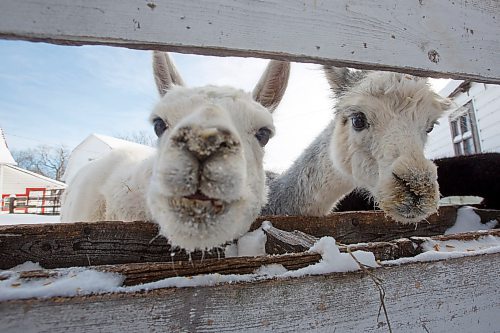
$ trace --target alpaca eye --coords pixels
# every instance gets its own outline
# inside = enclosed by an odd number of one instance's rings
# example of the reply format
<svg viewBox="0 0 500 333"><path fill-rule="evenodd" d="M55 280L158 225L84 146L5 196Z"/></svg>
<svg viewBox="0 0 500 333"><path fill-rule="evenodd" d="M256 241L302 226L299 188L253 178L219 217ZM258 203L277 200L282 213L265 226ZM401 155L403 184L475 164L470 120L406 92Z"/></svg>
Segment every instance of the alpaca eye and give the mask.
<svg viewBox="0 0 500 333"><path fill-rule="evenodd" d="M362 113L357 113L351 116L351 120L353 128L357 131L360 131L368 127L367 125L366 116Z"/></svg>
<svg viewBox="0 0 500 333"><path fill-rule="evenodd" d="M434 122L426 129L426 133L429 134L433 130L435 125L439 123L438 122Z"/></svg>
<svg viewBox="0 0 500 333"><path fill-rule="evenodd" d="M165 131L168 127L164 120L160 118L156 118L153 120L154 130L155 132L158 137L160 137Z"/></svg>
<svg viewBox="0 0 500 333"><path fill-rule="evenodd" d="M271 134L271 130L265 127L262 128L261 128L256 132L255 136L259 142L259 144L263 147L267 144L270 138Z"/></svg>

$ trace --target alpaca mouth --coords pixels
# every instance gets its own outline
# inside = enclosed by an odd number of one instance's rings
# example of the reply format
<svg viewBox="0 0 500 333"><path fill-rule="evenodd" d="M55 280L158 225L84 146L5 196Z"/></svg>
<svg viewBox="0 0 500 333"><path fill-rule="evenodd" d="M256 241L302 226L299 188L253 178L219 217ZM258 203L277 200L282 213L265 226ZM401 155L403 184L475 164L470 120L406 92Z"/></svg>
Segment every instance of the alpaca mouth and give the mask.
<svg viewBox="0 0 500 333"><path fill-rule="evenodd" d="M417 223L425 219L430 215L436 212L437 208L437 203L432 198L424 197L420 197L416 201L413 193L402 192L394 195L388 200L383 200L379 202L379 207L389 215L394 220L401 223Z"/></svg>
<svg viewBox="0 0 500 333"><path fill-rule="evenodd" d="M402 209L398 208L397 210L397 214L406 220L412 220L412 221L416 220L420 220L426 217L426 215L422 210L418 209L414 210L406 209Z"/></svg>
<svg viewBox="0 0 500 333"><path fill-rule="evenodd" d="M226 209L227 203L219 199L211 198L197 190L197 193L181 197L174 197L170 198L169 203L173 210L183 217L188 217L192 221L199 223L203 223L213 221L215 217L222 214Z"/></svg>
<svg viewBox="0 0 500 333"><path fill-rule="evenodd" d="M209 201L214 201L216 200L209 197L202 193L198 190L196 193L186 196L182 197L191 200Z"/></svg>
<svg viewBox="0 0 500 333"><path fill-rule="evenodd" d="M425 206L427 207L414 206L410 204L401 204L391 209L386 209L387 214L397 221L403 223L417 223L425 219L437 210L431 205Z"/></svg>

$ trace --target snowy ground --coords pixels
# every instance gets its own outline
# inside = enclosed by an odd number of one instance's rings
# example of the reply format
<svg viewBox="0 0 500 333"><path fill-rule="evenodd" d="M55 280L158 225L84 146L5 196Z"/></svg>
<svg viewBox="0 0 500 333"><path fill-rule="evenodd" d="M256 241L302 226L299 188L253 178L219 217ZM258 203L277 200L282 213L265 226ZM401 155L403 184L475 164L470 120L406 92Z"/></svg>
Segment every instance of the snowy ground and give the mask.
<svg viewBox="0 0 500 333"><path fill-rule="evenodd" d="M225 283L247 282L274 278L275 279L351 271L360 269L358 263L347 253L341 253L333 237L322 237L309 251L322 254L322 258L319 262L298 270L289 271L281 265L262 266L252 274L236 275L209 274L190 277L179 277L169 278L154 282L130 287L122 287L124 277L118 274L100 272L82 267L65 268L57 270L60 274L49 278L28 280L19 278L21 271L43 269L38 264L29 262L5 271L0 271L0 301L12 299L24 299L34 297L45 298L55 296L66 296L116 292L132 292L169 287L182 287L209 286ZM358 251L352 252L358 261L369 267L404 264L408 262L437 260L488 253L500 253L500 237L486 235L480 239L472 241L454 241L438 242L429 240L422 244L425 252L413 258L405 258L377 263L372 252ZM481 224L479 216L469 207L464 207L459 210L455 227L449 229L448 233L455 231L476 231L480 229L489 229L497 226L497 221L492 221L486 224ZM263 230L259 229L244 236L239 246L227 251L235 255L260 255L265 245L265 238ZM7 219L10 222L24 221L16 217ZM47 218L47 222L57 222L57 217ZM38 220L40 216L34 216L30 221ZM266 221L262 226L266 229Z"/></svg>
<svg viewBox="0 0 500 333"><path fill-rule="evenodd" d="M0 225L9 225L28 224L51 223L60 223L60 215L48 215L26 214L5 214L1 213L0 216Z"/></svg>

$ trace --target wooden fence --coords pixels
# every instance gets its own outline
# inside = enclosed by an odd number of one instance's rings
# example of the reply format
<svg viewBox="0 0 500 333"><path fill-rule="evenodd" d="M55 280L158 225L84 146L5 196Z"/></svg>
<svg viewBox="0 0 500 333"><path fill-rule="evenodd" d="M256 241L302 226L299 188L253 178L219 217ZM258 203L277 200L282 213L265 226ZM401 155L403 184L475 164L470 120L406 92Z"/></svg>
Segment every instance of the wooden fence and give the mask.
<svg viewBox="0 0 500 333"><path fill-rule="evenodd" d="M500 2L495 0L475 1L460 0L450 1L346 0L342 1L298 0L251 1L247 0L73 0L1 0L0 5L0 38L70 45L86 45L97 44L149 50L159 50L210 55L256 57L347 66L362 69L384 69L425 76L465 79L500 84ZM0 302L0 331L7 332L123 331L130 332L159 330L201 332L246 331L387 332L389 322L378 316L380 309L379 291L373 285L372 274L382 279L386 292L385 303L394 332L498 331L500 305L498 253L443 261L411 264L366 271L254 283L178 289L169 288L146 292ZM1 266L5 268L28 259L39 261L48 269L72 265L97 265L98 269L122 272L132 284L178 272L188 275L210 272L246 272L266 263L278 262L293 269L320 259L303 252L253 258L213 259L186 261L187 256L178 253L172 265L168 244L160 239L151 241L157 231L155 225L144 223L104 223L33 226L0 227ZM439 228L438 236L453 221L454 211L444 212L427 225L419 224L418 235L385 219L382 213L338 213L326 218L272 217L272 223L284 232L300 231L315 236L331 234L340 239L363 235L357 241L377 243L365 245L380 257L410 255L419 245L410 237L426 235L424 230ZM304 249L285 240L277 232L267 237L272 251L290 247ZM26 279L54 274L48 270L26 273ZM169 262L161 261L167 253Z"/></svg>
<svg viewBox="0 0 500 333"><path fill-rule="evenodd" d="M23 213L47 215L56 215L60 214L61 202L61 197L64 190L58 189L56 190L44 190L41 195L37 192L31 193L27 196L8 197L3 200L4 206L4 210L7 210L11 213Z"/></svg>

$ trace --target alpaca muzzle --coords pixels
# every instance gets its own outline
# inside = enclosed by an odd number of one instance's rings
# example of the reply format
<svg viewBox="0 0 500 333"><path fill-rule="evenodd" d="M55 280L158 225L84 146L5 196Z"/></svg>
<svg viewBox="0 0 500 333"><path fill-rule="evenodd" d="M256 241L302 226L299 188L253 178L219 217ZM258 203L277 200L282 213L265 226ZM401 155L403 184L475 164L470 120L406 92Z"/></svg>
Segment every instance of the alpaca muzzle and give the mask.
<svg viewBox="0 0 500 333"><path fill-rule="evenodd" d="M414 223L419 222L437 211L439 198L439 187L437 181L436 167L431 161L420 161L420 167L416 166L415 160L412 161L413 165L408 165L409 160L396 162L391 174L386 181L379 194L379 205L387 214L397 221L405 223Z"/></svg>

